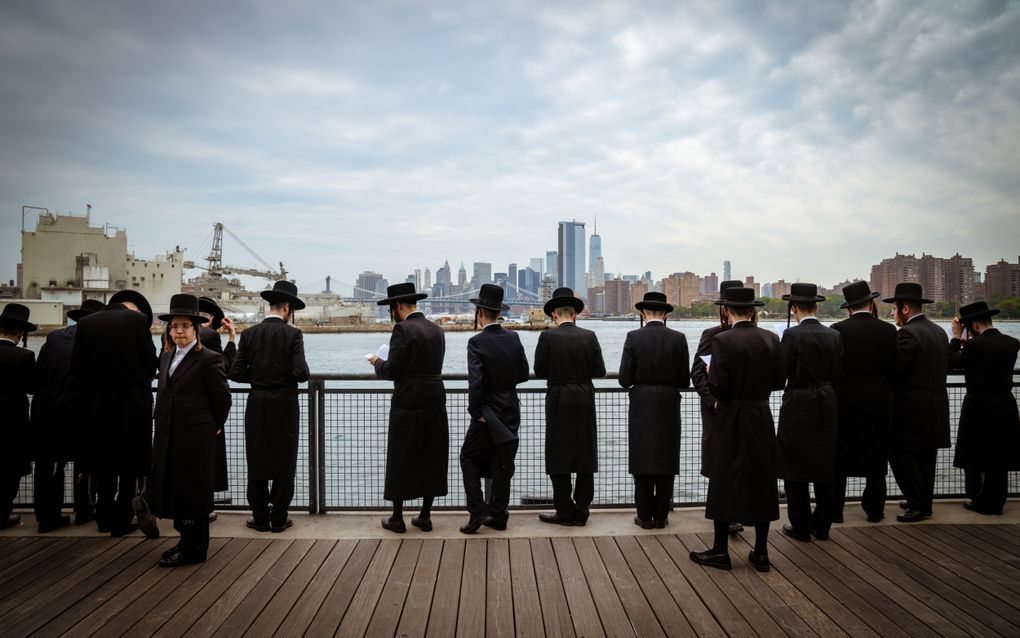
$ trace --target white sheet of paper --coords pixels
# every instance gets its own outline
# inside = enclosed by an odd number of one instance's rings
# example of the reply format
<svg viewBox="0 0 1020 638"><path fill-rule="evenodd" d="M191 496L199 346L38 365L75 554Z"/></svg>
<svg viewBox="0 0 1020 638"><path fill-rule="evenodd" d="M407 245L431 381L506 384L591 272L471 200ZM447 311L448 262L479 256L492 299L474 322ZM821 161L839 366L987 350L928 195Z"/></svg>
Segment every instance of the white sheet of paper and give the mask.
<svg viewBox="0 0 1020 638"><path fill-rule="evenodd" d="M710 366L711 364L712 354L707 354L709 355L702 355L700 358L705 362L706 366Z"/></svg>
<svg viewBox="0 0 1020 638"><path fill-rule="evenodd" d="M375 356L384 361L388 359L389 348L388 344L383 344L375 351L374 356ZM364 356L367 360L374 355L373 354L365 354Z"/></svg>

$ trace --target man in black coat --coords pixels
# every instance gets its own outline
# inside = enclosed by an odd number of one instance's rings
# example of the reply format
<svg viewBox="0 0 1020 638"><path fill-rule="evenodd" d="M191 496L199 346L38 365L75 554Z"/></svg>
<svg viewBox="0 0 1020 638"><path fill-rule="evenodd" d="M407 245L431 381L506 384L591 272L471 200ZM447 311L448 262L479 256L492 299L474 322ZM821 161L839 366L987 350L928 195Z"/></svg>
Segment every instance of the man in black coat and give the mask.
<svg viewBox="0 0 1020 638"><path fill-rule="evenodd" d="M144 296L133 290L122 290L112 296L105 310L83 317L79 323L73 346L71 369L72 386L85 396L85 416L89 424L87 452L96 492L96 514L99 531L119 537L134 530L132 502L151 469L152 431L152 400L151 381L157 371L158 361L151 334L152 310Z"/></svg>
<svg viewBox="0 0 1020 638"><path fill-rule="evenodd" d="M920 284L908 282L897 284L894 295L883 301L893 304L892 315L899 329L897 333L897 355L893 373L893 414L890 445L890 464L897 483L906 500L902 505L905 511L896 518L901 522L916 522L931 516L938 448L950 447L949 404L946 383L948 352L947 334L942 328L927 319L922 312L922 305L933 302L924 298Z"/></svg>
<svg viewBox="0 0 1020 638"><path fill-rule="evenodd" d="M201 325L199 338L204 348L220 354L223 358L225 370L229 371L236 355L236 347L235 343L236 335L232 320L226 317L223 311L211 297L199 297L200 314L207 319L207 324ZM226 443L225 438L225 420L216 433L216 471L214 485L214 492L223 492L229 489ZM222 345L219 332L220 327L226 329L228 336L228 342L225 349ZM216 515L214 511L210 515L210 520L215 520Z"/></svg>
<svg viewBox="0 0 1020 638"><path fill-rule="evenodd" d="M468 411L472 419L459 454L470 519L459 531L468 534L476 533L482 524L505 531L509 515L510 483L515 470L514 462L518 448L518 431L520 423L520 404L515 386L528 380L529 367L525 352L517 333L503 328L498 321L500 312L510 308L503 304L504 290L498 285L482 284L478 298L469 301L476 306L476 320L482 331L469 339L467 349L468 373ZM485 502L481 486L483 476L492 479L490 502Z"/></svg>
<svg viewBox="0 0 1020 638"><path fill-rule="evenodd" d="M208 320L199 313L199 300L190 294L176 294L171 299L169 313L159 317L166 322L172 341L161 355L154 417L155 427L152 474L148 492L150 507L157 516L174 519L174 527L181 534L178 544L163 554L159 566L174 567L202 562L206 559L209 542L209 514L212 510L215 455L215 436L230 409L231 399L222 356L202 346L199 337L199 326Z"/></svg>
<svg viewBox="0 0 1020 638"><path fill-rule="evenodd" d="M993 328L991 317L998 313L998 309L989 309L984 301L960 307L960 316L952 321L952 331L950 369L963 369L967 391L961 408L954 462L954 466L964 469L966 495L965 508L986 515L1001 515L1008 492L1008 471L1020 470L1020 417L1013 391L1013 373L1020 348L1020 341Z"/></svg>
<svg viewBox="0 0 1020 638"><path fill-rule="evenodd" d="M764 304L755 300L753 288L727 288L722 300L715 302L726 309L731 328L715 336L713 340L709 379L710 390L717 403L713 425L706 442L709 483L705 517L714 520L714 545L708 551L690 553L690 558L699 564L726 570L732 568L728 551L729 522L734 521L752 521L755 528L755 545L749 556L750 563L760 571L768 571L770 567L767 550L769 523L779 518L774 421L769 402L770 392L782 389L785 379L783 354L778 337L772 332L757 327L753 321L755 308Z"/></svg>
<svg viewBox="0 0 1020 638"><path fill-rule="evenodd" d="M73 498L76 525L85 524L95 519L83 449L85 442L81 424L82 394L71 387L70 378L71 361L77 323L49 332L40 351L37 364L38 386L31 405L32 428L35 440L34 507L40 533L47 533L70 523L70 517L63 515L65 466L68 461L74 462ZM83 317L103 309L103 303L96 300L85 300L80 308L68 311L68 319L76 323Z"/></svg>
<svg viewBox="0 0 1020 638"><path fill-rule="evenodd" d="M831 325L843 339L843 356L840 376L834 386L837 394L839 430L837 445L836 482L833 488L833 522L842 522L848 476L866 478L860 503L870 523L883 520L887 490L886 482L892 404L891 379L897 348L896 327L878 318L875 299L880 293L871 291L867 282L860 281L843 288L845 302L840 307L848 310L849 318Z"/></svg>
<svg viewBox="0 0 1020 638"><path fill-rule="evenodd" d="M28 395L36 392L36 365L34 353L24 347L18 347L19 341L23 346L27 341L27 334L36 330L37 326L29 322L30 309L22 304L8 303L0 314L0 412L3 416L3 427L0 433L4 444L0 446L0 528L20 526L21 516L13 513L13 504L20 486L21 477L31 473L31 444Z"/></svg>
<svg viewBox="0 0 1020 638"><path fill-rule="evenodd" d="M306 306L297 296L297 288L291 281L275 281L273 290L262 291L260 295L270 304L269 312L262 322L244 331L229 373L230 380L251 385L245 412L245 433L248 474L247 496L253 515L247 522L248 528L279 533L292 526L292 520L288 518L288 509L293 497L299 442L299 411L298 384L309 380L309 369L305 357L301 330L289 325L295 313Z"/></svg>
<svg viewBox="0 0 1020 638"><path fill-rule="evenodd" d="M391 319L395 322L385 359L372 354L368 359L378 378L395 381L390 407L384 491L384 499L394 502L391 518L382 520L383 528L396 533L405 533L406 527L403 518L403 501L422 497L423 503L419 516L412 518L412 524L425 532L432 531L431 510L435 496L446 496L449 444L449 435L445 387L441 377L445 350L445 335L442 329L417 310L416 302L427 297L424 293L417 293L413 283L399 283L387 288L387 298L376 303L390 306Z"/></svg>
<svg viewBox="0 0 1020 638"><path fill-rule="evenodd" d="M552 318L557 327L540 333L536 349L534 369L537 378L547 380L545 450L546 471L552 481L555 514L539 514L539 519L545 523L584 526L589 515L589 507L594 497L594 474L597 470L597 428L593 379L602 377L607 373L598 339L593 332L576 326L576 316L584 307L583 301L575 297L571 289L561 286L544 306L545 313ZM571 473L576 473L576 484L571 498Z"/></svg>
<svg viewBox="0 0 1020 638"><path fill-rule="evenodd" d="M672 501L674 480L680 469L681 417L681 398L679 390L690 386L688 345L684 334L666 327L666 317L673 309L662 292L648 292L636 306L641 315L642 328L627 333L619 370L619 384L629 390L628 434L629 450L629 470L634 478L637 515L633 522L644 529L666 527Z"/></svg>
<svg viewBox="0 0 1020 638"><path fill-rule="evenodd" d="M787 498L789 523L783 526L783 533L800 541L810 541L812 532L818 540L828 540L832 519L832 486L834 481L838 428L836 395L832 385L839 377L842 354L842 342L840 333L821 324L815 315L818 304L826 298L817 294L817 285L809 283L793 283L790 294L782 296L798 325L786 329L781 341L787 380L780 413L777 437L778 476L783 479ZM809 483L813 484L816 503L815 511L811 511Z"/></svg>

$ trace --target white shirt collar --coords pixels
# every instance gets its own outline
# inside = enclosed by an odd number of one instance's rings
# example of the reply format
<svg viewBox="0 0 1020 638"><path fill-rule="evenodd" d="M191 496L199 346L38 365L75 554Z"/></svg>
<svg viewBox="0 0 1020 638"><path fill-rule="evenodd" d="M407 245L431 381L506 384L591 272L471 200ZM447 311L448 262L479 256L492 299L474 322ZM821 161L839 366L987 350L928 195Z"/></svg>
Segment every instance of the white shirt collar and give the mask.
<svg viewBox="0 0 1020 638"><path fill-rule="evenodd" d="M197 336L194 340L187 345L183 347L177 345L175 354L182 356L188 353L195 346L198 341Z"/></svg>
<svg viewBox="0 0 1020 638"><path fill-rule="evenodd" d="M573 321L567 320L563 320L557 325L562 326L566 324L572 324L575 322Z"/></svg>
<svg viewBox="0 0 1020 638"><path fill-rule="evenodd" d="M283 319L282 317L275 315L266 315L265 319L267 320L271 319L280 320L282 321Z"/></svg>
<svg viewBox="0 0 1020 638"><path fill-rule="evenodd" d="M922 314L918 314L913 316L908 319L907 323L908 323L920 317L924 317L926 315Z"/></svg>
<svg viewBox="0 0 1020 638"><path fill-rule="evenodd" d="M818 322L817 316L811 315L810 316L806 316L801 318L798 322L799 325L805 321L807 321L812 320Z"/></svg>
<svg viewBox="0 0 1020 638"><path fill-rule="evenodd" d="M18 342L7 338L5 337L0 337L0 341L7 341L15 344L16 346Z"/></svg>
<svg viewBox="0 0 1020 638"><path fill-rule="evenodd" d="M754 323L749 319L741 319L731 324L731 328L739 324L744 323Z"/></svg>
<svg viewBox="0 0 1020 638"><path fill-rule="evenodd" d="M870 310L857 310L852 313L852 315L865 314L871 315L872 314Z"/></svg>
<svg viewBox="0 0 1020 638"><path fill-rule="evenodd" d="M648 325L654 323L658 323L662 324L665 322L659 319L650 319L645 321L645 325Z"/></svg>

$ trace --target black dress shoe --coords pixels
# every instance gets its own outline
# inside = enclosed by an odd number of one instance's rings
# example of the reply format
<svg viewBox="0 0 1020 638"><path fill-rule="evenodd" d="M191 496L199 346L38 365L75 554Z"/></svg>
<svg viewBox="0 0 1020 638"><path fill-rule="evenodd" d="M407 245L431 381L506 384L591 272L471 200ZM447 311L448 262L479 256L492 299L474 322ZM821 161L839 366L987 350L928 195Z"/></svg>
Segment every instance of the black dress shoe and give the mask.
<svg viewBox="0 0 1020 638"><path fill-rule="evenodd" d="M134 511L138 528L149 538L158 538L160 533L157 524L156 519L151 512L146 499L141 496L135 496L132 500L132 507Z"/></svg>
<svg viewBox="0 0 1020 638"><path fill-rule="evenodd" d="M651 520L647 520L643 519L636 515L633 520L634 520L634 524L638 526L643 529L654 529L654 524Z"/></svg>
<svg viewBox="0 0 1020 638"><path fill-rule="evenodd" d="M121 537L130 534L139 529L139 525L132 523L126 526L117 528L111 528L110 533L111 537Z"/></svg>
<svg viewBox="0 0 1020 638"><path fill-rule="evenodd" d="M735 534L744 531L744 526L740 523L733 522L729 524L728 534Z"/></svg>
<svg viewBox="0 0 1020 638"><path fill-rule="evenodd" d="M419 528L424 532L431 532L433 529L433 525L430 517L419 517L413 517L411 520L412 525Z"/></svg>
<svg viewBox="0 0 1020 638"><path fill-rule="evenodd" d="M822 532L815 531L813 534L816 540L822 541L826 541L830 540L830 536L828 532Z"/></svg>
<svg viewBox="0 0 1020 638"><path fill-rule="evenodd" d="M930 516L918 510L906 509L904 513L896 517L897 521L902 522L909 522L909 523L922 521Z"/></svg>
<svg viewBox="0 0 1020 638"><path fill-rule="evenodd" d="M907 510L909 507L909 505L907 501L900 501L898 504L899 508L903 510Z"/></svg>
<svg viewBox="0 0 1020 638"><path fill-rule="evenodd" d="M483 525L498 531L505 531L507 528L507 521L505 520L500 521L490 517L483 520Z"/></svg>
<svg viewBox="0 0 1020 638"><path fill-rule="evenodd" d="M74 525L79 526L87 524L92 522L96 520L94 513L77 513L74 518Z"/></svg>
<svg viewBox="0 0 1020 638"><path fill-rule="evenodd" d="M0 529L5 528L15 527L21 525L21 516L18 514L10 514L7 519L7 521L0 525Z"/></svg>
<svg viewBox="0 0 1020 638"><path fill-rule="evenodd" d="M785 535L802 542L810 542L811 538L810 532L799 531L790 524L783 524L782 531Z"/></svg>
<svg viewBox="0 0 1020 638"><path fill-rule="evenodd" d="M749 561L756 570L760 572L766 572L770 571L770 564L767 552L759 553L752 549L748 557Z"/></svg>
<svg viewBox="0 0 1020 638"><path fill-rule="evenodd" d="M170 568L196 564L205 562L205 557L190 556L180 552L175 552L174 554L160 559L158 565L161 567Z"/></svg>
<svg viewBox="0 0 1020 638"><path fill-rule="evenodd" d="M250 516L246 521L246 527L261 532L266 532L270 531L271 527L269 523L267 522L256 521L256 519Z"/></svg>
<svg viewBox="0 0 1020 638"><path fill-rule="evenodd" d="M382 527L389 531L402 534L406 532L406 526L402 518L397 519L391 518L382 520Z"/></svg>
<svg viewBox="0 0 1020 638"><path fill-rule="evenodd" d="M844 521L844 517L842 513L833 516L832 521L833 523L837 523L842 524Z"/></svg>
<svg viewBox="0 0 1020 638"><path fill-rule="evenodd" d="M217 513L214 511L209 513L208 517L208 521L211 523L215 521L218 517Z"/></svg>
<svg viewBox="0 0 1020 638"><path fill-rule="evenodd" d="M537 515L541 522L549 524L555 524L567 526L574 526L576 523L572 520L561 519L557 513L541 513Z"/></svg>
<svg viewBox="0 0 1020 638"><path fill-rule="evenodd" d="M293 526L293 520L288 518L282 525L271 524L270 531L273 533L280 533Z"/></svg>
<svg viewBox="0 0 1020 638"><path fill-rule="evenodd" d="M884 514L876 514L867 516L867 521L871 523L876 523L880 522L885 519Z"/></svg>
<svg viewBox="0 0 1020 638"><path fill-rule="evenodd" d="M660 520L654 520L653 522L655 529L664 529L668 524L668 518Z"/></svg>
<svg viewBox="0 0 1020 638"><path fill-rule="evenodd" d="M579 526L585 526L587 521L589 517L589 509L575 509L574 516L574 525Z"/></svg>
<svg viewBox="0 0 1020 638"><path fill-rule="evenodd" d="M997 511L990 510L982 508L975 504L972 500L969 499L963 503L963 507L968 510L980 514L990 516L1003 514L1001 510Z"/></svg>
<svg viewBox="0 0 1020 638"><path fill-rule="evenodd" d="M71 523L71 518L67 515L60 515L58 518L52 521L40 522L38 528L39 533L47 533L66 526Z"/></svg>
<svg viewBox="0 0 1020 638"><path fill-rule="evenodd" d="M179 544L166 551L162 553L161 558L164 559L168 558L181 551Z"/></svg>
<svg viewBox="0 0 1020 638"><path fill-rule="evenodd" d="M459 527L459 532L466 534L475 534L486 521L488 517L471 517L466 525Z"/></svg>
<svg viewBox="0 0 1020 638"><path fill-rule="evenodd" d="M110 533L111 529L111 525L97 522L97 532L105 534Z"/></svg>
<svg viewBox="0 0 1020 638"><path fill-rule="evenodd" d="M728 551L717 552L712 549L700 552L690 551L690 559L699 564L706 566L724 570L731 570L732 567Z"/></svg>

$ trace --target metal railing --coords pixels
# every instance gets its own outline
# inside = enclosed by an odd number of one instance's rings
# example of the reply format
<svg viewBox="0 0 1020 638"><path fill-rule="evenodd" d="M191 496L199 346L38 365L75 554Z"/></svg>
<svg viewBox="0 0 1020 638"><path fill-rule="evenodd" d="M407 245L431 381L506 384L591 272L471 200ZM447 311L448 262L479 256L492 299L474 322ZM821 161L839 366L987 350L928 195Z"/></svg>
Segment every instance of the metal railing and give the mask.
<svg viewBox="0 0 1020 638"><path fill-rule="evenodd" d="M300 442L293 509L319 513L342 510L383 510L390 504L382 499L389 409L393 383L376 380L373 375L335 375L315 374L305 388L300 388ZM594 507L633 507L633 482L628 470L628 391L602 383L596 385L599 467L596 477ZM520 387L522 420L516 470L512 483L511 506L515 508L548 508L552 489L544 469L545 387ZM680 473L675 482L674 503L679 506L704 504L708 481L701 476L701 421L699 397L693 390L682 391L682 431ZM465 503L459 460L460 444L470 422L467 409L466 375L443 375L447 383L447 410L449 417L448 495L436 499L436 509L464 509ZM232 388L234 402L225 428L230 482L229 491L217 495L217 509L247 509L244 413L249 389ZM962 471L952 466L954 447L938 451L935 492L938 497L962 497L964 492ZM965 391L963 382L946 382L950 400L952 440L955 444L959 412ZM32 504L33 484L30 476L23 478L16 505L22 507ZM848 501L860 497L863 479L848 479ZM1010 496L1020 496L1020 473L1010 473ZM777 423L782 391L772 394L770 402ZM890 472L887 479L891 499L900 493ZM71 471L67 472L65 495L70 498ZM1014 383L1014 397L1020 397L1020 384Z"/></svg>

